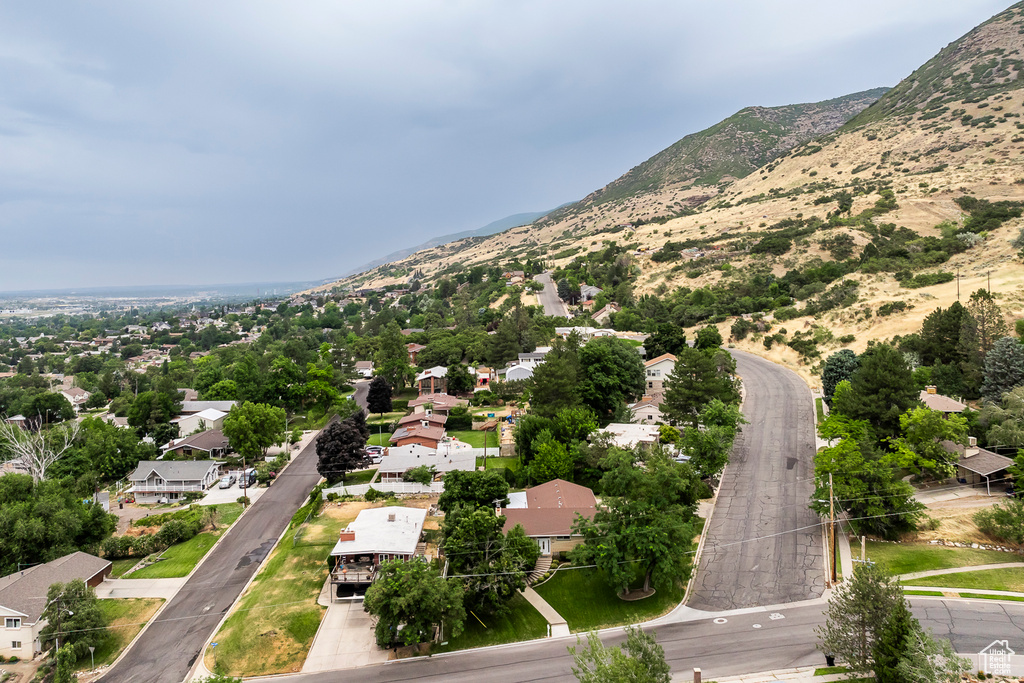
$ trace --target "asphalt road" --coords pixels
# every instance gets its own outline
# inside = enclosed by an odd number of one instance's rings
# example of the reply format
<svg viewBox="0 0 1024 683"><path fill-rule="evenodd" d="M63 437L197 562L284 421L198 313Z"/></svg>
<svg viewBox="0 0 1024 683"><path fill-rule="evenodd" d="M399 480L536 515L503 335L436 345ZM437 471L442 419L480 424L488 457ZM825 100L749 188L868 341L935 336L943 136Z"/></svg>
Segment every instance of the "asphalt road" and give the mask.
<svg viewBox="0 0 1024 683"><path fill-rule="evenodd" d="M817 638L813 628L823 622L824 604L818 604L728 616L724 623L716 624L713 618L663 625L653 628L674 674L683 678L696 667L701 667L704 680L747 673L807 666L825 666L824 656L816 649ZM574 638L563 638L398 662L344 671L284 676L279 679L295 683L333 683L341 679L347 683L416 681L454 683L475 683L481 680L522 681L556 681L575 680L571 674L572 658L566 648L576 644ZM1019 652L1024 646L1024 604L916 598L911 601L913 613L939 636L952 638L955 649L962 654L978 652L996 639L1009 639L1009 645ZM623 639L621 631L601 637L606 644L619 644Z"/></svg>
<svg viewBox="0 0 1024 683"><path fill-rule="evenodd" d="M370 380L361 380L353 382L354 392L352 397L358 406L366 410L367 408L367 397Z"/></svg>
<svg viewBox="0 0 1024 683"><path fill-rule="evenodd" d="M314 438L300 453L276 481L231 528L189 580L128 651L123 659L100 679L105 683L178 683L184 680L207 640L276 542L319 478Z"/></svg>
<svg viewBox="0 0 1024 683"><path fill-rule="evenodd" d="M545 315L550 316L568 317L568 312L565 303L557 296L557 288L551 277L549 272L538 274L534 279L544 285L544 289L538 293L538 299L543 307Z"/></svg>
<svg viewBox="0 0 1024 683"><path fill-rule="evenodd" d="M821 532L816 515L807 507L813 488L814 426L812 397L806 385L795 373L751 354L733 351L746 392L742 410L747 421L737 438L710 523L689 605L694 608L715 611L794 602L819 597L823 594L825 573Z"/></svg>

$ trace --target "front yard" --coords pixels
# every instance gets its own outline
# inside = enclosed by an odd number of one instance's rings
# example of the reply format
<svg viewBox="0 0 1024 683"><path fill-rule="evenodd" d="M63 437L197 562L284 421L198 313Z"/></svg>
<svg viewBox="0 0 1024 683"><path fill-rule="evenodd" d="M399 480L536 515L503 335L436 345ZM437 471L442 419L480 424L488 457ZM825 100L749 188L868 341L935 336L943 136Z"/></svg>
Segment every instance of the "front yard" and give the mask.
<svg viewBox="0 0 1024 683"><path fill-rule="evenodd" d="M651 597L634 601L627 601L619 598L597 569L576 569L566 568L555 572L553 578L534 588L567 622L571 631L578 632L640 622L664 615L681 603L685 592L685 585L677 584L667 589L660 589ZM642 586L642 576L637 584Z"/></svg>
<svg viewBox="0 0 1024 683"><path fill-rule="evenodd" d="M1024 592L1024 566L1019 569L1011 568L993 569L956 573L903 581L905 586L924 586L963 589L988 590L996 590L1016 592Z"/></svg>
<svg viewBox="0 0 1024 683"><path fill-rule="evenodd" d="M158 598L146 599L98 599L99 607L107 621L108 627L94 653L96 667L110 665L131 642L153 616L164 601ZM91 659L87 657L77 663L77 671L91 669Z"/></svg>
<svg viewBox="0 0 1024 683"><path fill-rule="evenodd" d="M547 620L521 595L517 594L510 602L510 615L501 618L485 617L478 618L468 612L463 631L457 638L445 638L446 645L435 645L432 649L432 653L445 652L541 638L547 636Z"/></svg>
<svg viewBox="0 0 1024 683"><path fill-rule="evenodd" d="M242 513L242 505L237 502L217 505L216 530L203 532L186 541L173 545L160 554L158 561L121 577L133 579L172 578L187 576L217 541Z"/></svg>
<svg viewBox="0 0 1024 683"><path fill-rule="evenodd" d="M898 575L916 572L989 564L1012 562L1024 562L1024 557L1016 554L990 550L950 547L925 544L887 543L867 541L867 558L877 563L892 575ZM859 544L853 543L853 556L859 558Z"/></svg>

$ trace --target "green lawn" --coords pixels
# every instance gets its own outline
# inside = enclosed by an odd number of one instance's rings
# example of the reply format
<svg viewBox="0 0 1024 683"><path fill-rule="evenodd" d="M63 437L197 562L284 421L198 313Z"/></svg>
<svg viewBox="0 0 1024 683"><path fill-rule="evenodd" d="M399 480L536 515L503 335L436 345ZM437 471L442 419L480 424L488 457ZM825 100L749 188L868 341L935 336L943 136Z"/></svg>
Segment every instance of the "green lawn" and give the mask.
<svg viewBox="0 0 1024 683"><path fill-rule="evenodd" d="M494 448L496 454L499 442L499 438L496 432L492 431L449 431L448 435L470 445L475 448L483 448L485 439L488 448Z"/></svg>
<svg viewBox="0 0 1024 683"><path fill-rule="evenodd" d="M385 432L381 434L373 433L367 441L367 445L388 446L390 445L390 441L391 433Z"/></svg>
<svg viewBox="0 0 1024 683"><path fill-rule="evenodd" d="M825 418L822 405L823 399L819 397L815 399L816 410L817 416L817 420L819 424L823 422Z"/></svg>
<svg viewBox="0 0 1024 683"><path fill-rule="evenodd" d="M1018 592L1024 592L1024 566L1020 569L1012 568L983 570L927 577L902 582L907 586L931 586L949 588L996 590Z"/></svg>
<svg viewBox="0 0 1024 683"><path fill-rule="evenodd" d="M488 455L486 459L486 466L487 470L494 469L506 468L516 472L520 467L521 463L517 456L503 457L492 456ZM484 467L484 458L479 456L476 460L477 467Z"/></svg>
<svg viewBox="0 0 1024 683"><path fill-rule="evenodd" d="M966 548L956 548L929 545L884 543L867 541L867 558L876 562L893 575L923 571L1008 562L1024 562L1024 558L1015 554L996 551ZM856 551L854 556L860 556Z"/></svg>
<svg viewBox="0 0 1024 683"><path fill-rule="evenodd" d="M509 616L498 619L491 617L483 617L479 620L468 612L463 633L456 638L446 638L448 645L438 645L432 648L433 653L473 648L546 637L547 631L547 622L539 612L521 595L517 594L510 603L511 612Z"/></svg>
<svg viewBox="0 0 1024 683"><path fill-rule="evenodd" d="M1008 601L1024 602L1024 596L1004 596L959 592L960 597L964 598L975 599L1001 600Z"/></svg>
<svg viewBox="0 0 1024 683"><path fill-rule="evenodd" d="M925 591L909 590L905 590L904 593L905 595L916 596L927 596L940 597L943 595L942 592L936 591Z"/></svg>
<svg viewBox="0 0 1024 683"><path fill-rule="evenodd" d="M681 602L685 591L685 585L677 585L667 590L659 590L652 596L638 601L627 601L620 599L596 569L564 569L556 572L552 579L534 588L566 621L573 632L594 630L607 627L644 621L665 614Z"/></svg>
<svg viewBox="0 0 1024 683"><path fill-rule="evenodd" d="M394 411L394 412L383 413L383 418L377 413L370 414L367 418L367 424L375 427L380 424L387 425L392 423L406 415L406 411Z"/></svg>
<svg viewBox="0 0 1024 683"><path fill-rule="evenodd" d="M170 547L161 554L161 560L133 572L124 578L140 579L185 577L190 573L225 531L240 515L243 507L238 502L217 505L216 521L218 529L214 531L203 532L188 540Z"/></svg>
<svg viewBox="0 0 1024 683"><path fill-rule="evenodd" d="M110 665L136 636L157 610L164 600L157 598L147 599L101 599L96 601L109 626L95 649L94 656L96 666ZM87 656L77 663L76 668L80 670L91 669L92 659Z"/></svg>
<svg viewBox="0 0 1024 683"><path fill-rule="evenodd" d="M345 484L347 485L368 484L378 469L376 467L358 471L348 472L345 477Z"/></svg>
<svg viewBox="0 0 1024 683"><path fill-rule="evenodd" d="M125 558L127 559L113 560L110 578L119 578L126 572L132 568L138 562L138 558Z"/></svg>

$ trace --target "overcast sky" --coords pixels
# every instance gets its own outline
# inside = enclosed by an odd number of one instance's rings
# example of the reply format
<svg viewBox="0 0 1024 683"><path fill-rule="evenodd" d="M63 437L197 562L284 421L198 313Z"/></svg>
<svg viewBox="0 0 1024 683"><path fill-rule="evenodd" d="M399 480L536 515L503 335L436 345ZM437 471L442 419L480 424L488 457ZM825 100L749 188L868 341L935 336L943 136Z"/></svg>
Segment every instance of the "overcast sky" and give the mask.
<svg viewBox="0 0 1024 683"><path fill-rule="evenodd" d="M0 7L0 289L311 280L335 276L372 259L438 235L477 228L509 214L549 209L595 190L688 133L707 127L745 106L817 101L879 86L892 86L944 46L1011 3L1006 0L619 0L468 0L263 2L250 0L130 2L3 3Z"/></svg>

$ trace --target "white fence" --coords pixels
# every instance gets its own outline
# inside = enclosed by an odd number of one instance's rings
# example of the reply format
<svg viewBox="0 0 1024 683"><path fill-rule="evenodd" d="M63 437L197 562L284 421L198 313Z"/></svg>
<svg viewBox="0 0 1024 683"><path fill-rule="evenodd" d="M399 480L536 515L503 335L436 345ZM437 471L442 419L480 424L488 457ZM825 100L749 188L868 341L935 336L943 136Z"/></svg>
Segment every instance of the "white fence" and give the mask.
<svg viewBox="0 0 1024 683"><path fill-rule="evenodd" d="M362 496L371 488L380 492L390 492L399 495L404 494L408 495L423 494L440 494L444 491L443 482L434 482L428 485L412 482L378 482L371 484L363 484L348 486L340 485L322 490L322 496L325 500L328 494L333 493L340 495L347 495Z"/></svg>

